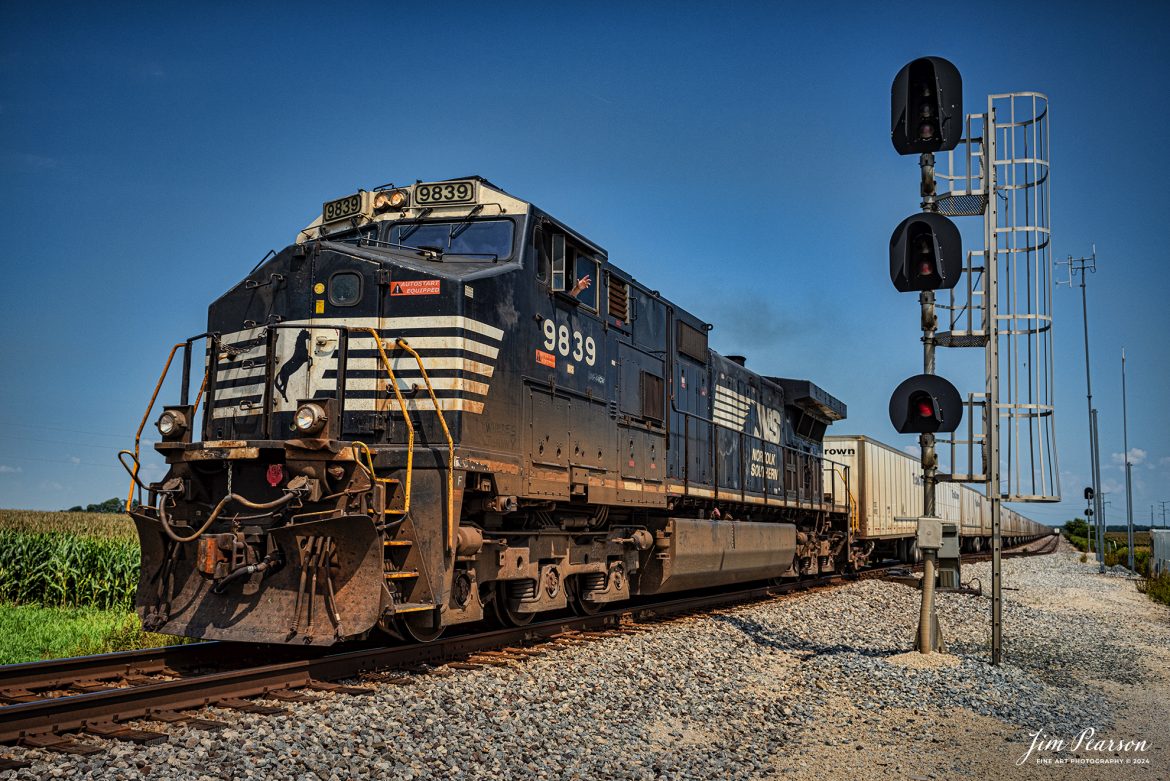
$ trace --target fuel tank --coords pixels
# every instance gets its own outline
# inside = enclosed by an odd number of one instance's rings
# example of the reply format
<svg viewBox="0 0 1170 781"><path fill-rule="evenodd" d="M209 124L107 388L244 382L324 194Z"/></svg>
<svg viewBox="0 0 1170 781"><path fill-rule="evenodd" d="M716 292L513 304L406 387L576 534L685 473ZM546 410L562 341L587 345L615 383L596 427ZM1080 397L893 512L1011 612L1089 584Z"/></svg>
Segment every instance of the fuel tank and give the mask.
<svg viewBox="0 0 1170 781"><path fill-rule="evenodd" d="M656 533L655 552L643 569L638 590L642 594L655 594L780 577L792 568L796 552L796 526L791 524L671 518L664 529Z"/></svg>

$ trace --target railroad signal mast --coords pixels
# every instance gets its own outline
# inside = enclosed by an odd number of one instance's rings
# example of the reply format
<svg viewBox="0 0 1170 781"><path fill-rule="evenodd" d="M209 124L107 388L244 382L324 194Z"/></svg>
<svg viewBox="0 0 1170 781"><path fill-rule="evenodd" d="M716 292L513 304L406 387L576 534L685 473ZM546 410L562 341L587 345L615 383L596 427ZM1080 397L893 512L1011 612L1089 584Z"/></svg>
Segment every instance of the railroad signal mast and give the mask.
<svg viewBox="0 0 1170 781"><path fill-rule="evenodd" d="M945 535L957 541L958 529L948 536L936 511L937 460L935 433L956 431L961 421L963 409L960 394L950 382L935 374L935 336L938 324L935 308L935 290L955 288L963 267L961 236L956 225L937 211L934 152L954 149L960 140L963 121L961 76L953 64L941 58L924 57L907 64L896 74L891 95L892 143L900 155L918 154L922 176L920 188L922 213L904 219L895 229L890 240L890 276L898 292L919 292L923 350L923 373L904 380L891 395L889 414L894 428L901 433L918 433L923 474L923 515L919 521L918 543L924 557L920 622L915 646L922 654L944 650L933 598L936 564ZM958 551L948 558L947 577L939 579L949 585L958 586Z"/></svg>
<svg viewBox="0 0 1170 781"><path fill-rule="evenodd" d="M959 585L959 553L947 551L948 530L936 514L935 489L939 481L985 483L992 524L992 663L1001 662L1001 501L1060 501L1053 417L1051 274L1047 97L1031 91L988 96L986 114L963 114L962 79L955 65L939 57L922 57L907 64L896 74L891 91L891 141L899 155L919 154L921 213L902 220L890 240L890 280L899 292L919 292L923 350L923 372L902 382L891 397L889 418L899 433L919 433L923 475L923 515L919 523L919 546L924 550L923 609L916 646L925 653L941 648L933 615L934 551L939 551L939 585ZM951 383L935 373L935 347L983 347L986 387L964 399ZM964 252L961 235L949 216L982 216L983 247ZM949 435L950 473L940 473L935 434ZM936 173L936 152L945 154L946 172ZM950 186L948 192L937 193L939 180Z"/></svg>

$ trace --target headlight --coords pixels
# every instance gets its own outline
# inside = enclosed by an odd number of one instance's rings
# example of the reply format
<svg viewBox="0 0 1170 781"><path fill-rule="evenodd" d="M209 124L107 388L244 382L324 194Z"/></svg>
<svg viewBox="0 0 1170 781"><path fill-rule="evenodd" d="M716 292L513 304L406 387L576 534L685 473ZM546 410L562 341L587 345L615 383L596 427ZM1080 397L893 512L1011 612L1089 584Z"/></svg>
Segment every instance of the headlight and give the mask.
<svg viewBox="0 0 1170 781"><path fill-rule="evenodd" d="M407 207L409 200L409 196L406 190L394 190L390 191L380 191L375 194L374 203L374 207L375 211L382 211L401 210Z"/></svg>
<svg viewBox="0 0 1170 781"><path fill-rule="evenodd" d="M296 429L303 433L308 434L316 433L322 429L326 421L326 415L324 409L316 404L308 403L299 407L294 418L294 422Z"/></svg>
<svg viewBox="0 0 1170 781"><path fill-rule="evenodd" d="M159 432L164 438L168 439L180 437L185 432L187 425L186 417L182 412L175 410L168 410L163 412L157 421L156 426Z"/></svg>

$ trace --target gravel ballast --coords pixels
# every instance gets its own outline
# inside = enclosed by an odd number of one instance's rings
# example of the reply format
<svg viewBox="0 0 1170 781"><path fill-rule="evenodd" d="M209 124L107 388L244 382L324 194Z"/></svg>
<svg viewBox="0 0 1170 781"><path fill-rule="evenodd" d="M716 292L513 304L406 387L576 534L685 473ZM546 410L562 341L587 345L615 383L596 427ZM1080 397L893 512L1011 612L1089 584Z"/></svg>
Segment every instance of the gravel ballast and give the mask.
<svg viewBox="0 0 1170 781"><path fill-rule="evenodd" d="M989 665L990 598L940 593L939 614L948 654L928 657L911 652L920 592L893 582L870 580L657 625L650 631L554 649L521 664L415 677L410 684L359 682L376 690L368 698L328 694L315 703L285 704L286 715L260 716L209 708L199 714L232 724L218 734L146 721L134 725L171 733L170 743L147 747L109 741L106 753L82 758L23 748L6 748L3 754L35 763L27 770L0 772L0 779L58 777L108 779L167 778L450 779L905 779L1170 778L1170 610L1148 601L1128 578L1096 575L1096 566L1065 547L1051 556L1004 560L1004 665ZM965 565L962 579L978 578L989 591L990 564ZM1053 741L1029 751L1039 730L1039 740L1065 740L1064 752ZM1095 735L1070 751L1078 735L1089 728ZM1115 745L1121 741L1145 741L1148 748ZM1114 751L1095 742L1114 740Z"/></svg>

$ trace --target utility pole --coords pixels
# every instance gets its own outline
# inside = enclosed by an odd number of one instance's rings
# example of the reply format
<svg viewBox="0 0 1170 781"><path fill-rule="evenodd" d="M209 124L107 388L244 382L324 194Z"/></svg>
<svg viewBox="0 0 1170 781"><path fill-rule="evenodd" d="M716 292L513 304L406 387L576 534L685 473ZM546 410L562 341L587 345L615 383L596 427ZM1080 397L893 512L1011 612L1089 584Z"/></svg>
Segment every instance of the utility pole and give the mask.
<svg viewBox="0 0 1170 781"><path fill-rule="evenodd" d="M1121 355L1122 361L1123 417L1123 441L1125 465L1127 516L1128 567L1131 572L1135 571L1134 538L1132 498L1131 468L1130 455L1128 446L1127 421L1126 373L1125 369L1126 361L1125 350L1123 346Z"/></svg>
<svg viewBox="0 0 1170 781"><path fill-rule="evenodd" d="M1106 521L1104 508L1106 503L1104 497L1109 492L1100 492L1096 494L1097 508L1097 520L1096 537L1098 549L1097 554L1099 565L1099 572L1103 574L1105 570L1104 559L1104 553L1106 534ZM1092 478L1094 483L1100 483L1100 472L1098 426L1098 417L1096 409L1090 409L1090 434L1092 465Z"/></svg>
<svg viewBox="0 0 1170 781"><path fill-rule="evenodd" d="M1098 502L1095 515L1098 523L1098 551L1099 571L1104 573L1103 532L1104 521L1101 503L1099 451L1096 428L1096 412L1092 404L1089 340L1088 330L1086 280L1088 273L1096 273L1095 243L1090 257L1073 258L1070 254L1066 261L1056 261L1068 265L1069 269L1068 285L1072 287L1074 275L1080 273L1080 287L1082 292L1087 400L1090 432L1090 459L1092 487Z"/></svg>
<svg viewBox="0 0 1170 781"><path fill-rule="evenodd" d="M1107 537L1107 527L1103 522L1101 529L1103 530L1099 533L1106 536L1102 536L1102 550L1106 552L1108 551L1108 546L1109 540ZM1109 495L1110 492L1104 492L1101 502L1102 514L1104 514L1106 508L1112 504L1112 501L1104 499L1103 497ZM1114 545L1114 550L1117 548Z"/></svg>
<svg viewBox="0 0 1170 781"><path fill-rule="evenodd" d="M1160 500L1162 520L1162 525L1165 529L1167 526L1167 520L1166 505L1170 504L1170 500Z"/></svg>

